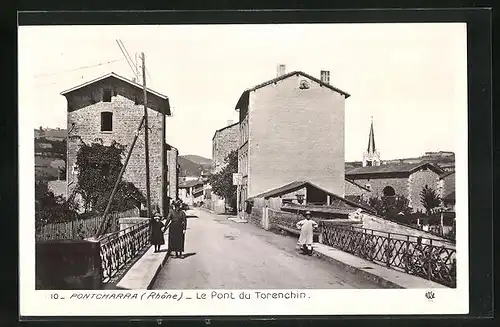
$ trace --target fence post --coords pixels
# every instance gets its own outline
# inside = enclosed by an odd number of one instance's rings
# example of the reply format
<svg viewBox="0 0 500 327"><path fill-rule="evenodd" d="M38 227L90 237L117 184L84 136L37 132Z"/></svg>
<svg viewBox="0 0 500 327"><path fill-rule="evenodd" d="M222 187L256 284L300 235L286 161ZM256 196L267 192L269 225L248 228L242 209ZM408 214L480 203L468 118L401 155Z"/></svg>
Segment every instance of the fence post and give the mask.
<svg viewBox="0 0 500 327"><path fill-rule="evenodd" d="M406 246L405 263L405 272L408 272L409 270L409 269L408 265L410 260L409 249L409 244L410 242L409 237L411 236L407 235Z"/></svg>
<svg viewBox="0 0 500 327"><path fill-rule="evenodd" d="M428 260L428 270L427 274L428 280L431 280L432 274L431 275L432 265L432 239L430 239L429 251Z"/></svg>
<svg viewBox="0 0 500 327"><path fill-rule="evenodd" d="M387 247L385 253L386 251L386 261L387 259L386 266L389 267L390 265L390 254L391 250L390 249L391 239L391 235L392 234L388 233L388 240Z"/></svg>

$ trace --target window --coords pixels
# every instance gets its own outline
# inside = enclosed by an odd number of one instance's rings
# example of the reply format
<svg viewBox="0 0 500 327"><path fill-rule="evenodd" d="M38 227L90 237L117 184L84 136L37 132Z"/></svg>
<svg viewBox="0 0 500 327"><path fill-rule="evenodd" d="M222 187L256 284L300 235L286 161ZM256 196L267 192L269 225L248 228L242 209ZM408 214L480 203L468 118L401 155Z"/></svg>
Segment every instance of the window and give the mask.
<svg viewBox="0 0 500 327"><path fill-rule="evenodd" d="M309 89L309 85L308 81L304 79L305 80L301 80L300 83L300 84L299 88L302 89Z"/></svg>
<svg viewBox="0 0 500 327"><path fill-rule="evenodd" d="M113 114L110 112L102 112L101 115L101 131L112 131L112 118Z"/></svg>
<svg viewBox="0 0 500 327"><path fill-rule="evenodd" d="M111 102L112 92L112 90L110 89L103 89L103 102Z"/></svg>
<svg viewBox="0 0 500 327"><path fill-rule="evenodd" d="M321 81L328 84L330 83L330 72L328 71L321 71Z"/></svg>

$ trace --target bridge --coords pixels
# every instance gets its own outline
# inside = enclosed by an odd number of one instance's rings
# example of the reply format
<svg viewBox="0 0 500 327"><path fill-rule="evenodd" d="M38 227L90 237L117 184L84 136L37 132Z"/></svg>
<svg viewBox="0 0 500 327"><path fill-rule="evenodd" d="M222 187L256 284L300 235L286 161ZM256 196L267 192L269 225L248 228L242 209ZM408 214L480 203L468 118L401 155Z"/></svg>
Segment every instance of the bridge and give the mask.
<svg viewBox="0 0 500 327"><path fill-rule="evenodd" d="M447 247L431 239L359 228L345 224L339 225L333 221L321 220L318 229L319 243L315 244L317 255L310 257L299 254L296 248L296 238L266 230L250 223L238 223L230 220L224 215L213 214L203 209L189 210L184 258L169 258L167 264L162 266L158 273L147 272L144 276L155 276L154 280L147 283L153 289L287 289L382 288L381 284L368 276L366 270L360 272L349 268L345 260L357 260L357 266L372 264L372 271L385 269L399 275L413 277L412 286L422 281L421 287L426 287L427 282L452 287L456 287L455 248ZM161 260L154 258L166 255L166 245L161 253L151 253L149 237L150 233L149 219L133 219L119 231L109 234L98 241L89 241L96 250L88 255L93 258L93 273L81 272L86 278L95 280L87 286L67 286L67 288L107 288L111 285L115 285L131 271L140 265L141 260ZM320 260L335 252L345 259L325 260Z"/></svg>

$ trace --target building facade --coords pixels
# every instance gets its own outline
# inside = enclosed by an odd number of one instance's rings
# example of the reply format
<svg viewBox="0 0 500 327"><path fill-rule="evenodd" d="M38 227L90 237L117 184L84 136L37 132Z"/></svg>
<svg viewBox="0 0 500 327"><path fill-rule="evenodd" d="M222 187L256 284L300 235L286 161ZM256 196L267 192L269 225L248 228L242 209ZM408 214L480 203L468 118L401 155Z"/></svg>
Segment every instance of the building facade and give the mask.
<svg viewBox="0 0 500 327"><path fill-rule="evenodd" d="M370 190L373 197L392 196L402 195L408 198L410 207L414 210L425 210L420 201L420 193L426 185L437 192L439 179L443 172L439 167L430 163L421 163L419 164L399 164L375 166L371 166L356 168L346 172L346 178Z"/></svg>
<svg viewBox="0 0 500 327"><path fill-rule="evenodd" d="M174 147L166 143L165 150L166 148L167 170L167 191L166 193L170 201L174 201L178 199L179 170L180 170L178 162L178 150Z"/></svg>
<svg viewBox="0 0 500 327"><path fill-rule="evenodd" d="M72 194L78 184L78 168L76 162L78 151L83 143L88 144L96 142L109 146L115 141L125 147L125 154L129 151L132 141L144 115L143 94L143 87L113 72L60 93L67 99L67 125L68 129L67 148L67 168L68 195ZM159 209L162 213L165 206L166 168L167 163L164 156L165 136L166 132L165 123L165 117L171 114L168 97L147 88L149 140L150 182L151 206L152 210ZM144 126L142 128L123 176L124 180L133 183L146 197L145 141L144 134Z"/></svg>
<svg viewBox="0 0 500 327"><path fill-rule="evenodd" d="M228 126L218 130L215 132L212 141L212 149L213 169L213 173L217 173L225 164L225 160L230 153L238 150L240 141L239 137L240 131L239 126L239 122L236 123L228 122Z"/></svg>
<svg viewBox="0 0 500 327"><path fill-rule="evenodd" d="M179 199L183 202L191 206L194 205L200 205L204 200L204 185L203 180L200 179L196 180L181 181L179 184Z"/></svg>
<svg viewBox="0 0 500 327"><path fill-rule="evenodd" d="M244 203L247 198L296 180L307 180L330 192L343 196L345 184L344 179L344 120L345 100L350 95L330 85L326 80L328 74L322 74L324 81L299 71L284 74L284 69L279 69L279 76L243 92L236 106L240 116L240 139L238 169L242 176L242 184L240 188L240 208L244 208Z"/></svg>

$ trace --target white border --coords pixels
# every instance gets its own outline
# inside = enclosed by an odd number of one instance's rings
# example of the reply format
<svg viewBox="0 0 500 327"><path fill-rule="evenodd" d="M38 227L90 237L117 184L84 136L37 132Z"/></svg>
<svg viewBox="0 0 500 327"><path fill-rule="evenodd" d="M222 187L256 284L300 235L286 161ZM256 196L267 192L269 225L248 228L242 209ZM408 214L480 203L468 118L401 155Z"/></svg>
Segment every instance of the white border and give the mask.
<svg viewBox="0 0 500 327"><path fill-rule="evenodd" d="M456 289L434 289L435 298L430 300L425 297L426 289L396 290L392 289L372 290L300 290L306 292L308 298L295 300L264 300L260 299L242 300L196 300L196 293L206 292L210 296L211 291L184 290L183 297L192 296L193 300L169 300L165 299L151 300L86 300L70 299L72 294L110 294L120 292L130 292L139 298L153 291L58 291L59 300L50 299L52 291L35 291L34 194L34 169L32 115L20 103L19 114L19 179L20 217L19 221L20 289L20 316L186 316L207 315L211 316L226 315L365 315L410 314L467 314L469 309L468 240L468 202L467 165L468 143L467 120L467 80L457 80L456 89L461 98L455 118L457 123L456 179L457 243L457 273L458 277ZM463 57L456 54L461 67L467 68L466 49ZM464 47L466 48L466 23L463 23ZM178 293L183 291L156 291L162 293ZM26 83L30 76L20 76ZM232 290L236 297L242 290ZM245 290L254 295L257 290ZM288 290L278 290L283 293ZM27 55L19 52L20 56Z"/></svg>

